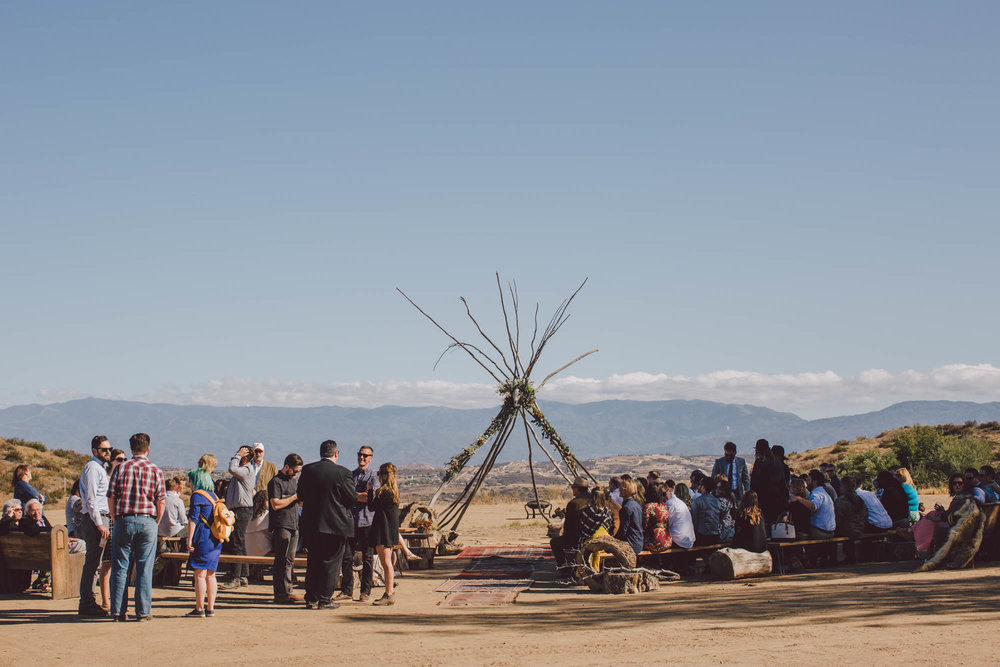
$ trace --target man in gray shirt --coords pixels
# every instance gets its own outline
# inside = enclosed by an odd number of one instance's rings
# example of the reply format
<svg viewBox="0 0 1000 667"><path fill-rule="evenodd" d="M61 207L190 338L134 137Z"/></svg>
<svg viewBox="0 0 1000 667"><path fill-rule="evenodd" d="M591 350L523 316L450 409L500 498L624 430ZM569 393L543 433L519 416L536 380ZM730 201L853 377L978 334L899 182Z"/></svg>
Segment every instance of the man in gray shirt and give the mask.
<svg viewBox="0 0 1000 667"><path fill-rule="evenodd" d="M256 476L252 463L254 455L250 446L242 446L230 460L229 471L232 476L227 491L225 501L227 508L234 513L236 520L228 545L230 555L246 555L246 546L245 539L247 527L252 516L253 504L253 492ZM222 589L231 589L249 585L249 565L236 563L231 566L227 580L219 584Z"/></svg>
<svg viewBox="0 0 1000 667"><path fill-rule="evenodd" d="M361 552L362 566L359 602L365 602L369 600L373 583L374 545L370 536L374 512L367 507L367 488L379 489L378 475L371 466L373 455L373 448L369 446L361 446L357 454L358 467L352 471L352 478L357 496L357 500L351 508L355 526L354 538L349 538L341 563L341 584L340 591L332 600L353 600L354 573L353 568L355 552Z"/></svg>
<svg viewBox="0 0 1000 667"><path fill-rule="evenodd" d="M80 599L78 612L81 617L105 617L109 614L96 602L93 589L96 572L100 565L105 546L110 534L110 516L107 496L108 492L109 478L105 467L110 459L111 446L106 435L96 435L92 440L92 450L93 456L84 467L80 477L81 516L79 524L80 534L86 545L86 554L80 582Z"/></svg>
<svg viewBox="0 0 1000 667"><path fill-rule="evenodd" d="M302 597L294 595L292 591L292 577L295 554L297 549L299 524L297 487L298 479L303 463L299 455L292 453L285 458L283 468L266 484L269 500L269 524L274 560L272 573L273 577L274 602L278 604L292 604L302 601Z"/></svg>

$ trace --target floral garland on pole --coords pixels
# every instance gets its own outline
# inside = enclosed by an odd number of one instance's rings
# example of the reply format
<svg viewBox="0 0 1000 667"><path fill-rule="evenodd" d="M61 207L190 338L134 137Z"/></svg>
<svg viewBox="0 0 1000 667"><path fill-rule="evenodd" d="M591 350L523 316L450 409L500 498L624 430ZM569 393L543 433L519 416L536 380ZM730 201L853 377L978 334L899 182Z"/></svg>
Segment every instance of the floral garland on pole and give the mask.
<svg viewBox="0 0 1000 667"><path fill-rule="evenodd" d="M458 475L478 449L497 433L501 427L507 422L514 410L513 402L505 401L500 411L492 421L489 427L471 444L466 447L459 453L451 458L447 464L442 480L444 482L448 482Z"/></svg>
<svg viewBox="0 0 1000 667"><path fill-rule="evenodd" d="M526 406L532 421L540 430L545 438L550 441L560 454L573 474L578 476L577 464L577 460L568 447L545 417L534 401L534 393L532 390L531 401Z"/></svg>

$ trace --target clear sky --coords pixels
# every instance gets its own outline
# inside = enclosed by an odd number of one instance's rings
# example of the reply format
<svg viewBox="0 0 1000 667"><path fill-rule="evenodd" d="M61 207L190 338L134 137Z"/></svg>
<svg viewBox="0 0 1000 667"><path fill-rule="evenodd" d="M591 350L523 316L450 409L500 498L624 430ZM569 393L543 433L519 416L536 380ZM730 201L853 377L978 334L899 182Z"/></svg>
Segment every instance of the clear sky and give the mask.
<svg viewBox="0 0 1000 667"><path fill-rule="evenodd" d="M446 340L393 290L398 286L457 333L471 337L458 296L465 295L493 332L499 323L493 271L518 282L523 309L538 301L545 316L587 276L590 280L541 364L544 374L593 346L601 349L546 388L552 400L700 398L758 404L814 416L879 408L902 398L1000 399L997 300L1000 8L996 3L697 3L689 7L658 3L82 3L5 3L0 10L0 125L0 221L2 250L0 406L92 396L236 405L490 404L486 373L456 353L431 370Z"/></svg>

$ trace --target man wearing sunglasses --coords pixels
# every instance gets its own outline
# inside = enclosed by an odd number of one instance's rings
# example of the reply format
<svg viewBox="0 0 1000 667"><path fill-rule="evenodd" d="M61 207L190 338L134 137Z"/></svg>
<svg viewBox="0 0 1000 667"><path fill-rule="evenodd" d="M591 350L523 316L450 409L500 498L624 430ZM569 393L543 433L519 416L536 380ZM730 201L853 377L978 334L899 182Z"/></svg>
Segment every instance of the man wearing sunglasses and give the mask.
<svg viewBox="0 0 1000 667"><path fill-rule="evenodd" d="M359 448L357 455L358 467L352 471L352 478L357 496L357 500L351 508L355 526L354 537L348 539L341 563L341 583L340 592L334 597L334 601L353 599L354 576L354 553L361 552L362 565L359 602L367 602L370 598L373 582L374 546L369 538L374 512L367 507L367 491L369 487L376 489L380 486L377 475L371 464L373 457L373 448L366 445Z"/></svg>
<svg viewBox="0 0 1000 667"><path fill-rule="evenodd" d="M92 457L82 470L80 481L80 507L81 517L79 525L80 534L86 545L86 555L80 581L80 598L78 612L81 617L107 617L107 612L96 602L94 592L94 581L110 531L110 518L107 494L109 478L105 468L111 457L111 446L106 435L97 435L92 438Z"/></svg>

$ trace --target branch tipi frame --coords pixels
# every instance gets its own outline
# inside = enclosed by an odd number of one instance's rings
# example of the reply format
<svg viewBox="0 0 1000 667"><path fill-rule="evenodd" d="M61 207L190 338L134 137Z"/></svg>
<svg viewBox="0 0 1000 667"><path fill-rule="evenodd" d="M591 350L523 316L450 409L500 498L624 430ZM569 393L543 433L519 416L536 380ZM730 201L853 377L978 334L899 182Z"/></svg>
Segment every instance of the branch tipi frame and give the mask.
<svg viewBox="0 0 1000 667"><path fill-rule="evenodd" d="M595 485L598 481L576 457L537 405L536 394L551 378L598 350L592 349L551 372L536 387L530 378L546 345L569 318L568 308L587 282L586 278L575 291L559 305L539 337L538 324L539 304L534 305L533 330L526 364L521 353L521 327L519 302L516 282L507 282L507 292L497 272L496 281L506 333L506 352L487 335L473 315L466 298L460 297L469 318L492 351L488 353L473 343L458 339L419 306L402 289L396 288L402 296L452 341L439 358L438 362L451 350L462 349L498 383L497 393L502 397L502 405L486 430L448 462L440 485L428 506L433 507L445 489L463 470L480 448L490 443L484 459L460 493L438 516L438 529L455 531L509 439L516 433L520 422L527 442L528 462L535 502L540 502L535 474L533 448L537 447L549 460L560 476L572 486L574 476L586 475ZM544 445L543 440L549 443L562 460L565 471ZM499 362L492 355L499 355Z"/></svg>

